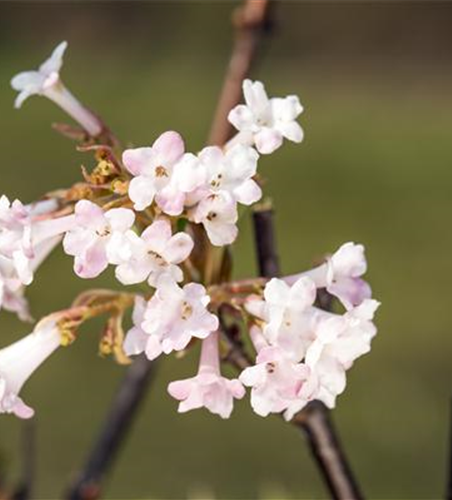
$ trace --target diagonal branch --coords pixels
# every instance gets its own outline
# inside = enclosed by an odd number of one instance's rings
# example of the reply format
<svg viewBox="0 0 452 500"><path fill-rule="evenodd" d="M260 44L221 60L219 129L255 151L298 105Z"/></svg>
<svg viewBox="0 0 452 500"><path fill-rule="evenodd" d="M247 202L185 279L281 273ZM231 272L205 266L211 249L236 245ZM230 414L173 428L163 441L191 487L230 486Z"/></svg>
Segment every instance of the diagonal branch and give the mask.
<svg viewBox="0 0 452 500"><path fill-rule="evenodd" d="M233 129L227 118L229 111L240 102L242 83L248 76L252 65L255 60L261 39L271 26L271 7L270 0L245 0L243 5L236 9L233 16L233 23L235 30L234 46L212 125L208 141L209 144L223 145L230 139Z"/></svg>
<svg viewBox="0 0 452 500"><path fill-rule="evenodd" d="M313 401L294 417L291 423L301 430L307 437L314 458L325 482L333 498L339 500L359 500L363 498L346 457L334 427L329 411L324 404L318 401ZM270 277L279 274L279 265L273 220L273 211L267 207L254 212L253 217L256 247L259 265L260 276Z"/></svg>
<svg viewBox="0 0 452 500"><path fill-rule="evenodd" d="M113 462L117 455L138 412L140 404L143 400L154 373L155 363L149 361L145 356L141 354L127 370L125 376L121 382L102 426L99 434L86 461L74 482L69 488L64 497L70 500L94 500L100 498L102 483Z"/></svg>

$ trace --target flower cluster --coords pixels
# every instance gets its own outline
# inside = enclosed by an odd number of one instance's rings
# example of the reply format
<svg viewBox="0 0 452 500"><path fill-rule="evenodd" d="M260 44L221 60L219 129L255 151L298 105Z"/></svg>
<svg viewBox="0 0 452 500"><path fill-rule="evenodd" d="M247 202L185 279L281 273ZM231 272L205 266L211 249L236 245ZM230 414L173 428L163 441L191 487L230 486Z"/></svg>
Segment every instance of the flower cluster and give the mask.
<svg viewBox="0 0 452 500"><path fill-rule="evenodd" d="M245 396L245 387L251 387L251 405L258 415L283 412L288 420L314 398L332 407L345 386L345 373L356 358L367 352L376 330L372 320L378 303L372 299L369 285L361 278L367 269L363 246L348 242L320 266L306 273L268 281L257 278L250 287L244 281L231 286L224 247L233 243L238 234L238 205L251 206L263 197L257 169L260 157L275 152L286 139L299 144L304 134L296 119L303 110L298 97L268 98L262 82L243 81L244 102L230 111L229 120L238 132L226 145L209 146L196 153L186 151L183 137L175 131L164 132L149 146L123 150L104 124L71 94L59 77L66 45L64 41L38 70L18 74L10 83L18 91L17 108L32 94L43 95L56 103L81 125L80 149L93 152L97 164L90 173L84 168L84 182L49 195L47 199L25 207L18 199L12 203L4 196L0 199L0 308L16 312L23 319L30 319L23 288L31 283L38 266L61 241L65 253L73 258L74 273L82 279L94 279L112 265L120 285L146 284L144 293L89 290L77 298L69 309L45 317L29 336L0 351L0 411L28 418L34 413L17 395L29 375L61 344L67 345L77 337L79 326L89 318L103 314L109 315L99 349L102 354L114 353L120 362L142 353L150 360L202 344L197 376L168 384L169 394L179 402L179 412L203 407L224 418L230 417L234 400ZM221 374L221 350L225 329L218 313L224 304L246 320L255 353L255 365L247 367L233 380ZM319 289L338 299L344 310L341 315L315 307ZM133 326L124 336L122 326L124 314L133 303Z"/></svg>
<svg viewBox="0 0 452 500"><path fill-rule="evenodd" d="M379 303L367 297L368 285L362 287L366 292L357 297L355 280L362 280L355 270L365 269L366 265L361 246L349 243L342 246L326 264L301 276L290 287L293 277L283 280L274 278L266 285L263 298L250 297L246 305L247 310L256 320L251 332L251 337L257 352L256 365L244 370L239 379L247 386L252 388L251 401L254 411L263 416L273 412L284 412L288 421L312 399L322 400L329 408L335 407L336 397L344 391L346 384L345 373L357 358L370 351L371 340L377 332L372 319ZM355 305L351 306L342 314L337 314L320 309L314 305L317 297L317 287L322 288L329 283L339 283L342 300L350 306L349 296L355 297ZM323 271L328 277L328 281L320 279ZM348 264L344 267L340 265L335 266L334 262ZM310 275L319 278L317 285Z"/></svg>

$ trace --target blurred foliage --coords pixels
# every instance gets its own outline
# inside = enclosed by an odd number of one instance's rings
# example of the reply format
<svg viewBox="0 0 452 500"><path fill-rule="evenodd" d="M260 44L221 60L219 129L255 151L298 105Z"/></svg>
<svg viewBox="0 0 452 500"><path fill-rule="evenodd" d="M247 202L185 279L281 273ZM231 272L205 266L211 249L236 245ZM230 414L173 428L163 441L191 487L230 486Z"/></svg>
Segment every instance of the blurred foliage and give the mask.
<svg viewBox="0 0 452 500"><path fill-rule="evenodd" d="M452 238L450 231L452 212L452 117L450 33L452 6L438 3L423 9L422 4L300 4L279 2L279 26L255 76L263 79L272 95L298 93L307 109L302 118L307 137L301 146L288 145L270 157L262 158L261 169L277 210L277 230L284 273L307 269L313 260L348 240L364 242L368 250L369 278L383 305L377 317L379 332L372 351L350 371L348 387L333 414L358 477L368 498L439 498L445 485L448 416L451 387L452 322L449 315ZM150 144L157 134L171 127L183 133L191 150L203 147L227 62L231 32L227 19L236 2L210 3L40 3L0 4L0 108L1 192L28 201L79 178L81 165L93 161L51 130L49 123L66 117L44 99L33 98L19 113L12 109L13 93L8 87L9 78L19 70L34 68L62 38L70 41L63 77L75 94L101 114L126 144ZM199 491L208 491L217 498L245 498L268 497L315 498L326 495L301 435L275 418L261 419L251 412L247 399L238 404L231 420L223 421L202 411L180 416L165 389L168 381L195 373L197 352L182 360L166 359L107 486L107 498L195 498ZM94 323L74 345L57 353L31 380L23 396L38 411L38 498L56 498L86 454L124 369L97 355L98 323ZM71 260L58 251L42 268L28 294L36 317L69 304L74 294L92 285L115 286L110 273L94 283L79 281L71 272ZM21 423L12 417L0 418L0 446L8 480L17 479ZM249 276L255 269L250 221L246 214L234 253L236 276ZM30 329L2 312L0 346L6 345Z"/></svg>

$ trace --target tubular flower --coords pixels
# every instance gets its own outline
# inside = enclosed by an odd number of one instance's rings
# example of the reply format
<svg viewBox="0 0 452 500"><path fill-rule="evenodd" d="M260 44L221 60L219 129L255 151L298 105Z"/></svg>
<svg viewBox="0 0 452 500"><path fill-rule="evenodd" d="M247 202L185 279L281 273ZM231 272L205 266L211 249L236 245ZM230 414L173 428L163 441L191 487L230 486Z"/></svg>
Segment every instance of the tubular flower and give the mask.
<svg viewBox="0 0 452 500"><path fill-rule="evenodd" d="M370 299L372 294L369 284L360 277L367 272L367 262L365 256L363 245L350 242L344 244L323 264L314 269L301 274L288 277L284 280L290 284L294 282L301 276L308 276L313 280L318 288L326 288L328 292L337 297L342 303L346 309L350 309L360 304L366 299Z"/></svg>
<svg viewBox="0 0 452 500"><path fill-rule="evenodd" d="M201 162L197 156L191 153L185 153L174 165L170 179L167 185L160 190L156 196L156 203L165 214L176 216L181 214L185 207L198 202L205 190L205 186L207 175L207 171L205 165Z"/></svg>
<svg viewBox="0 0 452 500"><path fill-rule="evenodd" d="M171 223L166 219L155 220L140 236L130 230L128 234L131 256L116 268L116 276L120 282L127 285L142 282L147 279L151 286L155 287L161 275L167 273L171 275L175 281L182 281L183 277L182 271L177 265L187 259L193 248L193 239L183 231L172 236Z"/></svg>
<svg viewBox="0 0 452 500"><path fill-rule="evenodd" d="M196 223L201 223L204 227L211 243L216 246L222 246L230 244L236 239L238 233L238 229L236 225L238 218L237 205L231 194L225 191L217 193L213 193L202 199L199 203L190 213L190 219Z"/></svg>
<svg viewBox="0 0 452 500"><path fill-rule="evenodd" d="M195 377L183 380L171 382L168 387L168 391L171 396L180 401L178 412L183 413L195 409L204 407L212 413L220 415L223 418L229 418L233 409L233 399L242 399L245 394L245 390L241 382L237 379L231 380L221 376L219 358L218 332L212 332L202 343L200 363L198 373Z"/></svg>
<svg viewBox="0 0 452 500"><path fill-rule="evenodd" d="M207 147L200 152L199 156L200 162L206 166L207 178L206 186L209 193L219 193L225 191L237 202L246 205L251 205L261 198L262 192L258 184L252 179L256 174L259 155L254 149L248 146L238 144L224 152L221 148L215 146Z"/></svg>
<svg viewBox="0 0 452 500"><path fill-rule="evenodd" d="M180 288L170 275L166 274L161 276L158 282L156 292L147 304L143 315L138 310L135 324L148 338L144 344L144 336L133 333L126 345L137 345L133 339L140 340L138 352L135 346L135 354L144 351L148 359L154 359L162 353L168 354L173 351L179 351L185 349L193 337L203 339L218 328L218 318L207 310L207 306L210 301L205 289L201 284L190 283ZM133 351L128 351L131 355Z"/></svg>
<svg viewBox="0 0 452 500"><path fill-rule="evenodd" d="M296 361L300 361L304 356L308 347L314 338L314 333L312 329L313 306L316 296L315 284L310 278L302 277L291 287L282 280L274 278L267 283L264 292L264 300L250 300L247 305L248 311L265 321L263 333L271 345L276 345L286 352L289 357Z"/></svg>
<svg viewBox="0 0 452 500"><path fill-rule="evenodd" d="M257 350L256 365L245 369L240 375L239 380L246 386L251 388L251 404L254 411L259 415L264 417L272 413L280 413L284 411L285 418L289 420L311 400L315 398L318 386L316 379L307 365L302 363L296 363L288 357L279 347L268 345L259 329L255 326L251 328L250 335Z"/></svg>
<svg viewBox="0 0 452 500"><path fill-rule="evenodd" d="M293 95L282 98L273 98L269 99L262 83L258 81L253 82L247 79L243 83L243 88L245 103L237 106L229 112L228 119L239 132L238 136L231 143L239 142L253 144L261 154L270 154L281 146L284 138L297 143L301 142L303 138L303 130L295 120L302 113L303 109L298 97Z"/></svg>
<svg viewBox="0 0 452 500"><path fill-rule="evenodd" d="M11 203L6 196L1 196L0 201L0 307L18 314L19 318L23 320L30 320L27 303L23 296L24 290L24 285L28 285L33 281L34 273L42 262L58 244L64 232L72 227L74 221L72 216L50 219L52 213L56 208L54 203L46 200L32 205L24 206L18 199Z"/></svg>
<svg viewBox="0 0 452 500"><path fill-rule="evenodd" d="M63 84L60 77L60 71L62 67L64 53L68 45L66 41L62 41L54 50L51 56L40 66L38 70L22 72L16 75L11 81L11 87L19 93L15 101L15 107L20 108L25 100L32 95L39 95L47 97L58 105L78 122L90 135L95 137L101 133L103 128L99 120L77 100Z"/></svg>
<svg viewBox="0 0 452 500"><path fill-rule="evenodd" d="M174 165L182 158L185 148L182 137L177 133L173 131L169 131L160 135L151 147L141 147L124 151L122 159L124 164L127 169L134 177L130 183L129 190L129 197L134 203L135 210L143 210L152 204L156 195L169 185L171 178Z"/></svg>
<svg viewBox="0 0 452 500"><path fill-rule="evenodd" d="M284 405L284 400L277 391L278 383L290 385L295 373L306 376L297 397L288 398L285 417L289 419L311 399L322 400L330 409L334 407L337 396L344 391L346 384L346 372L357 358L370 351L371 342L376 333L376 328L373 322L374 314L379 305L377 301L365 298L359 306L349 309L343 314L336 314L319 309L313 305L315 298L315 283L307 276L301 276L291 287L283 281L275 278L268 282L264 291L264 300L250 298L246 306L247 311L263 321L259 344L256 348L258 353L255 366L245 371L241 379L244 384L253 387L255 394L253 407L258 414L280 410ZM253 329L251 333L254 343L258 330ZM271 369L269 374L264 371L269 365Z"/></svg>
<svg viewBox="0 0 452 500"><path fill-rule="evenodd" d="M0 413L12 413L21 418L29 418L33 416L34 410L25 404L19 396L19 392L25 383L35 370L57 349L60 344L60 334L59 330L54 322L48 321L37 325L33 332L20 340L9 346L0 350Z"/></svg>
<svg viewBox="0 0 452 500"><path fill-rule="evenodd" d="M106 269L109 262L114 263L125 260L130 255L130 251L125 234L133 225L135 217L133 210L123 208L111 209L105 212L97 205L87 200L80 200L75 207L75 226L66 233L63 242L64 249L66 253L75 257L74 264L74 273L83 278L94 278Z"/></svg>

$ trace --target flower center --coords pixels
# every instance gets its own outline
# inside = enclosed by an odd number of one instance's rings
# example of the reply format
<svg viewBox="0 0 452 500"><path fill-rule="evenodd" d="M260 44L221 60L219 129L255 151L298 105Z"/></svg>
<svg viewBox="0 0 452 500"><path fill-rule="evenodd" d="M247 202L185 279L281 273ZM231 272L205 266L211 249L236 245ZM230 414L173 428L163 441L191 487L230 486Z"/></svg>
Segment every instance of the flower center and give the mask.
<svg viewBox="0 0 452 500"><path fill-rule="evenodd" d="M270 362L266 363L266 369L269 374L274 373L276 367L274 363L273 362Z"/></svg>
<svg viewBox="0 0 452 500"><path fill-rule="evenodd" d="M193 312L193 308L188 302L184 301L182 305L181 317L183 320L187 320L192 316Z"/></svg>
<svg viewBox="0 0 452 500"><path fill-rule="evenodd" d="M168 174L166 168L162 166L157 166L155 169L155 176L158 177L168 177Z"/></svg>
<svg viewBox="0 0 452 500"><path fill-rule="evenodd" d="M162 267L166 266L167 262L166 261L161 255L156 252L152 250L150 250L147 252L149 256L150 256L155 260L158 266Z"/></svg>
<svg viewBox="0 0 452 500"><path fill-rule="evenodd" d="M206 217L208 221L212 221L215 220L218 215L216 212L212 212L212 211L208 213Z"/></svg>
<svg viewBox="0 0 452 500"><path fill-rule="evenodd" d="M100 237L105 237L110 235L111 233L111 229L107 226L104 227L104 228L96 230L95 233Z"/></svg>
<svg viewBox="0 0 452 500"><path fill-rule="evenodd" d="M220 187L222 180L223 176L220 172L215 178L211 180L210 185L211 183L211 187L216 188Z"/></svg>

